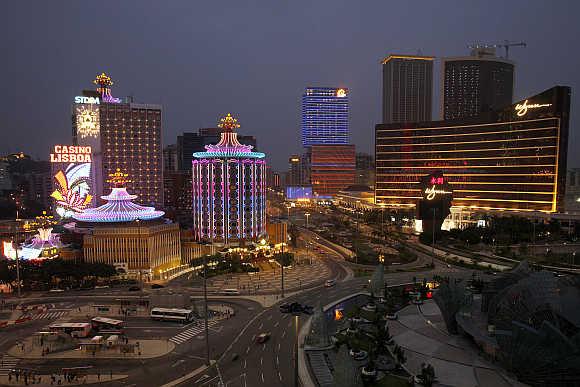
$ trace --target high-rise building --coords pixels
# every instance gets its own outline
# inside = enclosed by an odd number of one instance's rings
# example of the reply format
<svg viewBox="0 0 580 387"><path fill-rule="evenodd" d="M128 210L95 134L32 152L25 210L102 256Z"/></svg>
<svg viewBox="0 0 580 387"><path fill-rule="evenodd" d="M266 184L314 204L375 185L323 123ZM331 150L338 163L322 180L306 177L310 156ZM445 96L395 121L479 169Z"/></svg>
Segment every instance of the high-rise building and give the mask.
<svg viewBox="0 0 580 387"><path fill-rule="evenodd" d="M190 171L166 171L164 173L164 208L166 217L180 224L180 227L187 228L192 226L192 175Z"/></svg>
<svg viewBox="0 0 580 387"><path fill-rule="evenodd" d="M164 173L167 171L178 171L178 161L177 144L171 144L163 147L163 169Z"/></svg>
<svg viewBox="0 0 580 387"><path fill-rule="evenodd" d="M314 194L320 197L328 197L336 194L345 188L355 183L355 165L356 161L355 154L355 145L314 145L309 148L308 158L310 161L310 180Z"/></svg>
<svg viewBox="0 0 580 387"><path fill-rule="evenodd" d="M355 184L361 186L367 186L374 189L374 171L375 173L374 157L368 153L356 152L356 169Z"/></svg>
<svg viewBox="0 0 580 387"><path fill-rule="evenodd" d="M302 143L304 147L315 145L327 144L332 145L349 143L349 90L345 88L307 87L302 97Z"/></svg>
<svg viewBox="0 0 580 387"><path fill-rule="evenodd" d="M428 121L432 119L432 101L433 63L434 57L426 56L398 55L390 55L382 61L383 75L383 123L395 123Z"/></svg>
<svg viewBox="0 0 580 387"><path fill-rule="evenodd" d="M266 233L266 169L265 154L253 151L251 145L244 145L239 142L235 131L240 125L229 113L219 124L222 129L220 141L214 145L206 145L206 152L197 152L193 154L194 158L192 165L193 199L193 231L196 239L224 244L239 243L245 240L256 240Z"/></svg>
<svg viewBox="0 0 580 387"><path fill-rule="evenodd" d="M495 56L495 48L484 47L472 49L471 56L464 57L442 58L442 72L441 119L448 120L476 116L484 112L501 109L511 105L513 96L515 65L512 61Z"/></svg>
<svg viewBox="0 0 580 387"><path fill-rule="evenodd" d="M432 187L428 193L422 190L420 183L422 178L437 171L442 172L453 190L453 208L469 211L508 211L529 212L538 211L546 213L563 211L566 176L570 98L570 87L557 86L503 109L481 114L470 118L407 124L384 124L376 126L376 176L375 199L377 204L392 206L414 208L419 200L426 194L431 197L447 193Z"/></svg>
<svg viewBox="0 0 580 387"><path fill-rule="evenodd" d="M292 155L289 159L289 165L287 186L301 186L306 184L306 179L305 175L304 160L298 155Z"/></svg>
<svg viewBox="0 0 580 387"><path fill-rule="evenodd" d="M135 103L130 98L123 101L112 96L110 87L113 83L110 77L103 73L93 81L98 86L96 91L83 91L82 95L75 97L73 107L73 140L76 145L91 146L93 153L93 173L95 198L105 194L107 190L104 178L117 169L125 171L132 178L126 187L140 197L143 203L160 207L163 206L162 149L161 139L162 131L162 105Z"/></svg>

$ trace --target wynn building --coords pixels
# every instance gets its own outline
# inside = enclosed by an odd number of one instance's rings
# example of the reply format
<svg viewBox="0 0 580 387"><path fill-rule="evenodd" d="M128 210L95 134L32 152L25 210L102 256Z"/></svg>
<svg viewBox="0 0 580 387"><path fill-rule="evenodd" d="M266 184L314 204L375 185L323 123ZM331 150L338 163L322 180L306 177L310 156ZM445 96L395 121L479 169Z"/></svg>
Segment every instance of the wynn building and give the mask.
<svg viewBox="0 0 580 387"><path fill-rule="evenodd" d="M563 211L567 152L570 97L570 87L557 86L503 109L492 110L474 117L407 124L382 124L376 126L376 178L375 199L377 204L401 207L414 207L422 195L419 183L421 177L438 170L443 172L453 189L453 208L476 210L520 211L524 212L537 211L548 213Z"/></svg>

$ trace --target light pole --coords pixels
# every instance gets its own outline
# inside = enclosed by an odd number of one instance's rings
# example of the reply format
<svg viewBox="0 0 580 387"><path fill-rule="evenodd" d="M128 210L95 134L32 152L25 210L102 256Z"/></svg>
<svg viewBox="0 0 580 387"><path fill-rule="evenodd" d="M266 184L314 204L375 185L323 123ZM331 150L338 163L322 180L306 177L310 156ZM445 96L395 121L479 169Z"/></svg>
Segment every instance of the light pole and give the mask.
<svg viewBox="0 0 580 387"><path fill-rule="evenodd" d="M204 288L204 312L205 330L206 352L206 365L210 367L210 357L209 340L208 317L208 310L207 287L207 255L204 254L203 268L204 272L204 282L203 280Z"/></svg>
<svg viewBox="0 0 580 387"><path fill-rule="evenodd" d="M437 209L433 208L433 213L432 232L432 264L431 262L432 268L434 265L435 247L435 216L436 210Z"/></svg>
<svg viewBox="0 0 580 387"><path fill-rule="evenodd" d="M287 210L287 216L289 223L290 221L290 210L291 206L289 205L286 206Z"/></svg>
<svg viewBox="0 0 580 387"><path fill-rule="evenodd" d="M298 332L299 316L297 313L295 316L295 335L294 356L294 386L297 387L299 386L298 377Z"/></svg>
<svg viewBox="0 0 580 387"><path fill-rule="evenodd" d="M310 265L312 265L312 259L309 252L309 242L307 241L306 240L307 257L309 261ZM309 216L312 215L308 212L305 213L306 221L306 227L308 230L309 222Z"/></svg>
<svg viewBox="0 0 580 387"><path fill-rule="evenodd" d="M284 248L285 242L283 242L281 248L281 253L280 257L281 257L280 261L281 269L281 298L284 298Z"/></svg>

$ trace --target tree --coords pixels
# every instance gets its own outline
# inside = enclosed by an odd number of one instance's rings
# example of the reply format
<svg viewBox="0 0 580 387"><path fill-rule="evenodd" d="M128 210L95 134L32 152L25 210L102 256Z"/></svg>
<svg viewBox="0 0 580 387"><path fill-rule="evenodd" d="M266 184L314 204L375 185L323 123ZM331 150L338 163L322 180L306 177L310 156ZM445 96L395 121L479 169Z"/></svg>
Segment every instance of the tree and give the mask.
<svg viewBox="0 0 580 387"><path fill-rule="evenodd" d="M434 367L432 365L423 363L421 365L421 372L418 376L421 381L422 381L422 385L427 387L431 387L435 381L436 380L435 375Z"/></svg>

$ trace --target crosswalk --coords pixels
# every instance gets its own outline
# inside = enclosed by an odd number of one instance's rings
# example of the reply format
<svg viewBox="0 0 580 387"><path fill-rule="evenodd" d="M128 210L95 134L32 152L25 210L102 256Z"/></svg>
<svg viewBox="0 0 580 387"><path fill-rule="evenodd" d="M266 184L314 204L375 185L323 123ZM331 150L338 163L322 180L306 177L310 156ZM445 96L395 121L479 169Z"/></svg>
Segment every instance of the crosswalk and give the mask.
<svg viewBox="0 0 580 387"><path fill-rule="evenodd" d="M204 320L196 320L193 326L182 332L172 337L172 338L168 340L178 345L183 343L191 339L204 331L205 327ZM217 320L209 320L208 323L208 329L215 325L220 321Z"/></svg>
<svg viewBox="0 0 580 387"><path fill-rule="evenodd" d="M11 370L15 368L20 359L14 357L6 354L0 358L0 375L8 375L10 371Z"/></svg>
<svg viewBox="0 0 580 387"><path fill-rule="evenodd" d="M32 321L33 320L46 319L56 319L65 316L69 313L69 310L65 310L63 311L59 311L47 312L38 314L31 316Z"/></svg>

